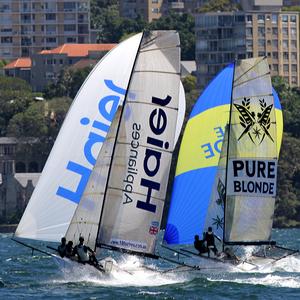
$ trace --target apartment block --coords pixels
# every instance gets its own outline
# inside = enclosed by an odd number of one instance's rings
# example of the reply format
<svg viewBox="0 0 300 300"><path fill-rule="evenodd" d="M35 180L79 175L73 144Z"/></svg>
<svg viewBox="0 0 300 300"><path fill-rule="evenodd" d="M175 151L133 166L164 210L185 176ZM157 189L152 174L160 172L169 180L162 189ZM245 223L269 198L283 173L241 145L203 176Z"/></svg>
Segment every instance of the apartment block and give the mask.
<svg viewBox="0 0 300 300"><path fill-rule="evenodd" d="M20 57L27 57L39 51L52 48L65 43L90 43L90 4L89 0L29 0L0 0L0 59L14 59Z"/></svg>
<svg viewBox="0 0 300 300"><path fill-rule="evenodd" d="M177 13L192 13L198 7L208 2L208 0L122 0L119 5L120 15L127 18L135 18L139 15L143 17L148 22L158 19L162 16L168 15L170 11Z"/></svg>
<svg viewBox="0 0 300 300"><path fill-rule="evenodd" d="M296 12L282 12L277 10L271 11L260 11L240 12L227 12L199 14L196 17L196 53L197 73L198 83L201 87L205 87L212 78L226 65L234 60L262 56L267 56L272 76L283 76L291 86L300 86L299 28L299 14Z"/></svg>

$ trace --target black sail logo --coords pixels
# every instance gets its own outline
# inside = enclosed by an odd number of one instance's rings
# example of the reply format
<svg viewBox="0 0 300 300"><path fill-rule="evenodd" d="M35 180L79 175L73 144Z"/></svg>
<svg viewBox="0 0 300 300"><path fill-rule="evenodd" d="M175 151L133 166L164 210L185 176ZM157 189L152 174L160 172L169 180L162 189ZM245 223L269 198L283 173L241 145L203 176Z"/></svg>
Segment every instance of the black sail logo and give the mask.
<svg viewBox="0 0 300 300"><path fill-rule="evenodd" d="M261 144L266 136L273 142L275 142L269 132L270 127L271 123L270 115L273 108L273 104L267 105L264 99L259 100L261 112L256 113L250 110L250 98L243 98L242 105L238 104L233 104L240 114L239 118L240 124L244 129L238 139L239 141L243 137L248 135L251 141L255 144Z"/></svg>

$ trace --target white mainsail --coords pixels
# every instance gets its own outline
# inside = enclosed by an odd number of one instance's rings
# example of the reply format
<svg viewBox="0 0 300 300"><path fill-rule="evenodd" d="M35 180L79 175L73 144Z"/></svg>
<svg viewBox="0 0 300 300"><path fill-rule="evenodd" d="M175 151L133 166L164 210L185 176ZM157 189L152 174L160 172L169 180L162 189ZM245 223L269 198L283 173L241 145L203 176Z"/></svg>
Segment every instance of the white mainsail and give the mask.
<svg viewBox="0 0 300 300"><path fill-rule="evenodd" d="M50 241L59 241L65 234L77 206L81 198L97 157L119 104L123 102L131 72L140 43L143 34L137 34L116 47L105 56L95 67L85 81L73 102L50 154L41 176L17 229L15 235L19 237Z"/></svg>
<svg viewBox="0 0 300 300"><path fill-rule="evenodd" d="M275 108L268 62L266 58L254 58L236 62L234 77L229 135L227 175L225 210L225 230L224 241L229 243L270 241L273 220L276 190L277 166L278 152L277 145Z"/></svg>
<svg viewBox="0 0 300 300"><path fill-rule="evenodd" d="M171 31L165 32L157 31L143 38L130 84L120 124L120 129L118 133L105 197L105 201L97 243L98 245L115 247L141 253L153 254L157 235L161 224L161 220L165 197L172 154L175 142L175 135L179 97L180 73L180 56L179 37L177 33Z"/></svg>

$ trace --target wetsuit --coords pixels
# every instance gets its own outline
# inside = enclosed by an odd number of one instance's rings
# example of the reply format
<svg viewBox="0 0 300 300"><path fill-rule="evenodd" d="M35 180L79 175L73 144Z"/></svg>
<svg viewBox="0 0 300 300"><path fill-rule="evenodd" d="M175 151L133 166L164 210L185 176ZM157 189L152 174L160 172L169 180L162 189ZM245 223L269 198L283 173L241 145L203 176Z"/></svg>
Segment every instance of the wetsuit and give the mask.
<svg viewBox="0 0 300 300"><path fill-rule="evenodd" d="M208 252L208 257L210 253L210 251L211 249L214 253L216 255L218 251L215 245L215 240L213 232L206 232L205 235L205 240L207 244Z"/></svg>
<svg viewBox="0 0 300 300"><path fill-rule="evenodd" d="M204 240L195 240L194 243L195 250L196 248L199 252L199 254L202 254L208 252L208 251L204 244Z"/></svg>
<svg viewBox="0 0 300 300"><path fill-rule="evenodd" d="M58 246L57 250L61 257L64 258L62 257L66 256L66 245L61 244L61 245Z"/></svg>

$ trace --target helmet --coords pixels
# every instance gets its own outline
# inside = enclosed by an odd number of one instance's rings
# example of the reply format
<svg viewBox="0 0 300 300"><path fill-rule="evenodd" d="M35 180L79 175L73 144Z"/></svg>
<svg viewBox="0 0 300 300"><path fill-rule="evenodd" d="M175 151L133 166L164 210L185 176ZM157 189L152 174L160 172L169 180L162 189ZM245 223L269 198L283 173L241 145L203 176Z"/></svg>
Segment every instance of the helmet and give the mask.
<svg viewBox="0 0 300 300"><path fill-rule="evenodd" d="M84 241L84 237L80 236L79 239L80 242L83 242Z"/></svg>

